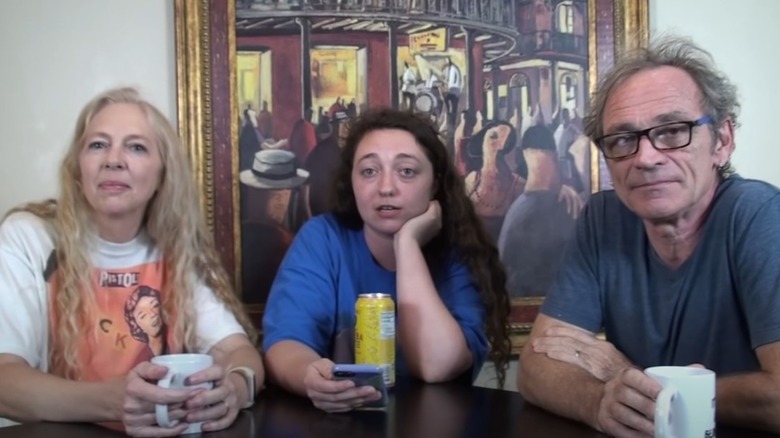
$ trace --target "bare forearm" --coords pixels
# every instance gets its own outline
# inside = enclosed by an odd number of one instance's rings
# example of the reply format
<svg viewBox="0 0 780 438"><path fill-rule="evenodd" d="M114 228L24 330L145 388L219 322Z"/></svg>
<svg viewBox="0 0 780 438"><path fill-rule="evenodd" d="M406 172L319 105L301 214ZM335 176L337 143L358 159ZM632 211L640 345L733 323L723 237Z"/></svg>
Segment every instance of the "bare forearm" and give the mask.
<svg viewBox="0 0 780 438"><path fill-rule="evenodd" d="M321 358L314 350L296 341L281 341L270 348L265 354L269 378L276 383L289 391L304 396L308 395L306 389L304 382L308 366Z"/></svg>
<svg viewBox="0 0 780 438"><path fill-rule="evenodd" d="M239 348L233 351L227 357L228 369L241 366L251 368L255 374L255 386L254 391L256 395L263 386L264 378L264 370L262 364L262 360L252 344ZM234 373L230 377L237 378L236 382L239 383L236 387L239 392L240 401L239 406L243 406L249 399L249 394L246 394L246 389L245 378Z"/></svg>
<svg viewBox="0 0 780 438"><path fill-rule="evenodd" d="M439 297L432 280L422 253L416 243L408 242L409 246L405 248L399 247L408 244L402 241L397 243L396 254L403 254L397 262L398 330L399 343L413 372L425 381L436 382L449 380L463 373L474 361L467 344L461 328Z"/></svg>
<svg viewBox="0 0 780 438"><path fill-rule="evenodd" d="M533 352L526 348L521 355L521 361L518 371L518 388L525 400L557 414L569 418L585 423L598 430L597 420L599 404L604 390L604 384L579 367L569 364L550 359L546 355Z"/></svg>
<svg viewBox="0 0 780 438"><path fill-rule="evenodd" d="M452 319L450 315L440 319L435 316L421 312L415 307L411 305L399 305L399 321L398 326L399 344L406 357L409 366L413 373L425 381L430 383L441 382L453 379L461 374L473 364L473 358L460 328L453 320L450 325L446 318Z"/></svg>
<svg viewBox="0 0 780 438"><path fill-rule="evenodd" d="M716 413L718 422L757 429L780 433L780 382L780 378L764 372L746 374L717 378L716 393Z"/></svg>
<svg viewBox="0 0 780 438"><path fill-rule="evenodd" d="M98 422L121 421L122 407L124 396L124 381L117 380L105 382L84 382L69 380L41 372L21 363L0 364L0 416L20 422L50 421L55 422Z"/></svg>

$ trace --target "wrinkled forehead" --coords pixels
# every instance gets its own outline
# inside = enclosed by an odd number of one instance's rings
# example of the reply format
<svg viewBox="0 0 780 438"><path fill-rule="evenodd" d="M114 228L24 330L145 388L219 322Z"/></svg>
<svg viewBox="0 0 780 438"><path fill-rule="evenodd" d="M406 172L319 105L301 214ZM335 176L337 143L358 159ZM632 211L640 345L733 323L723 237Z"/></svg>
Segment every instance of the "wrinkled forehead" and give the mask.
<svg viewBox="0 0 780 438"><path fill-rule="evenodd" d="M420 144L412 134L401 130L405 135L398 132L400 130L391 130L384 129L368 132L361 140L358 144L352 159L356 162L368 155L376 158L391 159L398 157L413 157L430 161L428 154L424 146Z"/></svg>
<svg viewBox="0 0 780 438"><path fill-rule="evenodd" d="M614 131L617 126L624 126L640 128L652 123L669 121L670 115L680 116L677 118L697 118L702 116L702 94L698 86L691 76L685 71L675 67L663 66L637 72L616 85L606 101L602 122L604 132Z"/></svg>
<svg viewBox="0 0 780 438"><path fill-rule="evenodd" d="M163 135L161 128L161 124L145 106L136 102L108 102L97 107L94 112L86 117L80 133L81 141L87 136L97 133L141 136L158 145Z"/></svg>

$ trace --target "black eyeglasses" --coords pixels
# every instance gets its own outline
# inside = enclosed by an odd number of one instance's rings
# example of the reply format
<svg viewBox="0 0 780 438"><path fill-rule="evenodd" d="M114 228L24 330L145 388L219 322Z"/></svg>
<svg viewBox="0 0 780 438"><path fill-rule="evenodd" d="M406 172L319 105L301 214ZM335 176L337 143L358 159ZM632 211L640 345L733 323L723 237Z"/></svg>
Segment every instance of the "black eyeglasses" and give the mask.
<svg viewBox="0 0 780 438"><path fill-rule="evenodd" d="M652 146L658 150L672 150L686 147L691 143L693 127L712 123L715 121L709 116L703 116L697 120L672 122L652 127L644 130L621 132L602 136L594 141L607 159L622 159L638 153L640 137L647 136Z"/></svg>

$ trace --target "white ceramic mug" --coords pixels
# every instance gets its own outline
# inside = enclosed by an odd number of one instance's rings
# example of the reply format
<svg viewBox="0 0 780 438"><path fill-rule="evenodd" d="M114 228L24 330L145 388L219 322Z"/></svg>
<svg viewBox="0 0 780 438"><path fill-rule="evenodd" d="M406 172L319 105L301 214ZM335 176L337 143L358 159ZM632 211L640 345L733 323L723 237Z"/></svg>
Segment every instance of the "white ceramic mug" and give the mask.
<svg viewBox="0 0 780 438"><path fill-rule="evenodd" d="M151 363L169 368L166 376L158 381L158 386L165 388L178 388L201 387L206 389L210 389L214 386L212 382L206 382L196 385L186 385L185 382L188 377L213 365L213 357L206 354L170 354L153 357ZM159 425L167 428L176 426L179 422L178 420L171 421L168 414L169 406L157 404L155 409L156 419ZM200 433L202 430L202 422L190 424L181 434Z"/></svg>
<svg viewBox="0 0 780 438"><path fill-rule="evenodd" d="M715 373L709 369L681 366L659 366L646 369L644 373L660 384L663 388L656 399L655 418L654 422L656 438L709 438L715 436Z"/></svg>

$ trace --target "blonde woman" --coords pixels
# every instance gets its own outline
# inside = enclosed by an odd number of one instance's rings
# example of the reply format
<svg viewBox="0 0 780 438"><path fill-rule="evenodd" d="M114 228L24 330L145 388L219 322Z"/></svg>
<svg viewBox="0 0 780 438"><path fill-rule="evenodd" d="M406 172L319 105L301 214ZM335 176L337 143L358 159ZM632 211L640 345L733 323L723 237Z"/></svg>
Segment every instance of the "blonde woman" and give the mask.
<svg viewBox="0 0 780 438"><path fill-rule="evenodd" d="M107 91L89 102L79 116L72 141L60 169L60 198L11 210L0 226L0 386L0 425L39 421L121 423L126 433L137 436L168 436L180 433L190 422L204 421L204 431L223 429L232 424L240 408L250 405L263 380L262 360L254 344L256 335L222 268L200 211L198 197L187 158L172 126L156 108L140 98L135 90L124 88ZM216 365L191 377L190 385L213 380L215 388L202 392L159 388L153 383L165 375L166 369L147 360L157 353L195 352L212 354ZM159 291L159 306L133 314L140 324L152 328L165 327L163 346L152 349L126 322L125 309L139 286ZM155 424L154 404L171 404L171 417L182 422L168 430Z"/></svg>

